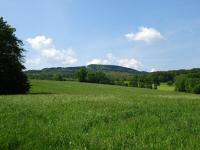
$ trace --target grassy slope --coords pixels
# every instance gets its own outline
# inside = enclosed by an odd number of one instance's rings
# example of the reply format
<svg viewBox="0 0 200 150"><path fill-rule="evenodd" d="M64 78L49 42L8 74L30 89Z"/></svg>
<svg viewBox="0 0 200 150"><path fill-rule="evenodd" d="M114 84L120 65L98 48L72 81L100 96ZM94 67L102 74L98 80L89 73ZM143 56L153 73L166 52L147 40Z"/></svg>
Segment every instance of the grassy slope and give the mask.
<svg viewBox="0 0 200 150"><path fill-rule="evenodd" d="M104 85L88 84L73 82L39 81L32 81L33 87L30 95L7 96L0 96L0 149L52 149L130 149L174 149L178 148L183 149L200 149L200 97L196 95L162 91L143 89L138 89L125 87Z"/></svg>

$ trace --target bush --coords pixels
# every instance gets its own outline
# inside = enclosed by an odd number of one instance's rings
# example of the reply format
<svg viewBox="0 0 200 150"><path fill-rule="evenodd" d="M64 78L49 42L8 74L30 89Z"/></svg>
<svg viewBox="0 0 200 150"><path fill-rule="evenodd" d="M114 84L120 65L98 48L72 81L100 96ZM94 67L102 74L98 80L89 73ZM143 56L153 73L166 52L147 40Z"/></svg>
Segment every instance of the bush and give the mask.
<svg viewBox="0 0 200 150"><path fill-rule="evenodd" d="M169 81L168 80L167 85L172 86L173 85L173 81Z"/></svg>
<svg viewBox="0 0 200 150"><path fill-rule="evenodd" d="M81 68L77 74L78 76L78 80L81 82L86 82L87 80L87 76L88 72L86 68Z"/></svg>
<svg viewBox="0 0 200 150"><path fill-rule="evenodd" d="M185 75L181 75L176 77L175 88L176 91L186 92L186 88L185 84L187 77Z"/></svg>
<svg viewBox="0 0 200 150"><path fill-rule="evenodd" d="M64 81L63 77L61 77L63 76L59 74L55 74L53 77L53 80L58 81Z"/></svg>
<svg viewBox="0 0 200 150"><path fill-rule="evenodd" d="M145 84L145 88L153 89L152 88L152 84L149 83L150 84L146 83L148 84Z"/></svg>
<svg viewBox="0 0 200 150"><path fill-rule="evenodd" d="M200 94L200 84L196 85L193 89L193 93L198 94Z"/></svg>
<svg viewBox="0 0 200 150"><path fill-rule="evenodd" d="M97 79L95 73L91 72L89 72L87 76L87 81L90 83L96 83L97 81Z"/></svg>
<svg viewBox="0 0 200 150"><path fill-rule="evenodd" d="M129 84L129 86L134 87L138 87L138 77L137 76L133 76L130 81Z"/></svg>
<svg viewBox="0 0 200 150"><path fill-rule="evenodd" d="M177 91L179 91L191 93L200 94L200 78L196 77L198 76L194 76L191 74L187 75L181 75L176 78L175 87Z"/></svg>
<svg viewBox="0 0 200 150"><path fill-rule="evenodd" d="M158 84L153 84L153 89L158 89Z"/></svg>

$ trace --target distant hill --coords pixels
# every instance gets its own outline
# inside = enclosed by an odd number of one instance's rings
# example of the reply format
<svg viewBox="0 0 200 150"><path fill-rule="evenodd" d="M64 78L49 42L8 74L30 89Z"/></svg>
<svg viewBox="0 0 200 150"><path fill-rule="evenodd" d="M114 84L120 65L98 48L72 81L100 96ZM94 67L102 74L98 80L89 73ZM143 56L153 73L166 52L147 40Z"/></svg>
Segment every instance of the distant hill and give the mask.
<svg viewBox="0 0 200 150"><path fill-rule="evenodd" d="M133 69L120 66L112 65L101 65L91 64L93 65L89 65L86 67L90 70L95 71L112 72L118 72L122 73L137 74L143 73L145 72L141 72L137 70Z"/></svg>
<svg viewBox="0 0 200 150"><path fill-rule="evenodd" d="M51 80L55 80L59 78L60 77L65 80L77 80L77 72L82 68L86 68L90 71L96 72L99 71L104 72L107 76L109 78L115 81L127 81L131 79L133 74L138 75L145 75L143 74L150 75L149 78L153 78L160 82L170 82L168 81L174 82L176 77L177 76L183 74L200 74L200 68L194 68L189 70L183 69L178 70L160 71L155 72L151 73L146 72L120 66L112 65L101 65L94 64L86 66L70 67L65 67L67 68L62 67L50 68L46 68L39 70L29 70L25 72L31 80L32 79Z"/></svg>
<svg viewBox="0 0 200 150"><path fill-rule="evenodd" d="M61 67L50 68L46 68L39 70L29 70L25 72L27 74L29 78L34 79L51 79L54 77L52 76L58 75L58 74L63 76L63 77L68 79L72 79L72 80L76 78L76 72L77 72L81 69L79 68L83 68L85 66L81 66L79 67L65 67L67 68Z"/></svg>
<svg viewBox="0 0 200 150"><path fill-rule="evenodd" d="M93 64L91 65L86 66L70 67L62 67L50 68L46 68L39 70L30 70L26 71L26 73L30 78L41 79L52 79L54 75L59 74L68 79L72 79L72 80L76 78L76 74L81 68L85 67L89 70L96 72L96 71L100 71L104 72L108 74L114 73L122 75L126 75L137 74L145 73L146 72L141 72L137 70L120 66L112 65L99 65Z"/></svg>

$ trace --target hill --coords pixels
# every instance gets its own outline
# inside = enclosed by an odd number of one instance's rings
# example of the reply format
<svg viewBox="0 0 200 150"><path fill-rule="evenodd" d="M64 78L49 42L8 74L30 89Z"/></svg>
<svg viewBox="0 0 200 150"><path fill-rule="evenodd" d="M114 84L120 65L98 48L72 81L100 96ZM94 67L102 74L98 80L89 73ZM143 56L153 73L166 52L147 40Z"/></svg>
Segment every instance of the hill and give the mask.
<svg viewBox="0 0 200 150"><path fill-rule="evenodd" d="M34 79L46 79L44 80L52 79L54 75L58 75L57 74L61 75L65 78L69 79L73 79L72 80L76 78L76 71L77 73L80 69L81 68L85 66L81 66L79 67L65 67L67 68L62 67L50 68L46 68L39 70L30 70L26 71L26 75L27 74L29 78Z"/></svg>
<svg viewBox="0 0 200 150"><path fill-rule="evenodd" d="M28 78L35 79L52 79L54 75L59 74L63 76L65 78L69 80L70 79L74 80L75 78L76 80L76 74L80 69L81 68L85 67L92 71L97 72L95 71L100 71L104 72L108 74L114 73L119 74L122 76L124 75L137 74L145 73L146 72L141 72L137 70L120 66L110 65L98 65L92 64L94 65L82 66L74 67L70 67L62 68L64 67L49 68L45 68L41 70L30 70L26 71L26 74L30 77Z"/></svg>
<svg viewBox="0 0 200 150"><path fill-rule="evenodd" d="M40 150L47 149L51 150L58 149L60 150L69 149L122 149L199 149L200 145L199 141L200 139L200 97L197 95L173 92L169 92L145 89L134 88L118 86L94 84L64 81L47 81L31 80L32 87L30 95L0 96L0 149L21 149L19 150L34 149Z"/></svg>
<svg viewBox="0 0 200 150"><path fill-rule="evenodd" d="M120 66L112 65L102 65L90 64L92 65L88 65L87 68L93 71L97 71L110 72L115 72L124 73L137 74L144 73L137 70L133 69Z"/></svg>

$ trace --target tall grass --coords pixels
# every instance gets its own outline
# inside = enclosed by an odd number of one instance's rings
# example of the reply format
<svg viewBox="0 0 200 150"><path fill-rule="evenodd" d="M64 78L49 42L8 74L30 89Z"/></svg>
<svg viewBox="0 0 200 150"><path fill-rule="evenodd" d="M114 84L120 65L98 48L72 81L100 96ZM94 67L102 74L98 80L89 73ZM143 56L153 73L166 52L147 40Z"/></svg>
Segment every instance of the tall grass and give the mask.
<svg viewBox="0 0 200 150"><path fill-rule="evenodd" d="M35 149L39 150L50 149L130 149L200 149L200 97L196 95L173 92L162 91L124 87L105 85L87 84L75 82L39 81L32 81L32 89L29 95L5 96L0 96L0 149Z"/></svg>

